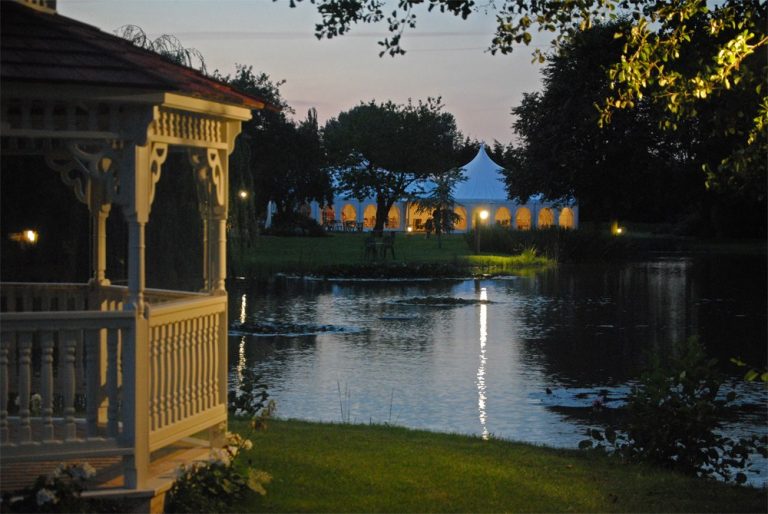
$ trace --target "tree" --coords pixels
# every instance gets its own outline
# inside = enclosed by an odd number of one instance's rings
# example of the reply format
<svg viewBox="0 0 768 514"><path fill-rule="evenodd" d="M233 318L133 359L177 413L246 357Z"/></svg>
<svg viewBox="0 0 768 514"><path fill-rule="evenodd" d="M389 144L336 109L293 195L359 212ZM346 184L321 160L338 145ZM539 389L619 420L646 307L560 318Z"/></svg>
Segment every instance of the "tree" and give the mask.
<svg viewBox="0 0 768 514"><path fill-rule="evenodd" d="M458 138L454 116L445 112L439 98L429 98L424 102L414 103L410 101L403 106L388 102L379 104L374 101L363 103L326 122L323 134L331 165L335 167L340 190L354 198L375 197L377 205L374 232L380 234L393 204L405 196L409 186L423 180L430 174L455 167L454 152Z"/></svg>
<svg viewBox="0 0 768 514"><path fill-rule="evenodd" d="M664 106L670 116L665 125L673 129L679 119L696 119L701 105L713 96L728 98L739 87L755 91L755 99L737 113L738 122L726 126L727 133L738 139L728 149L728 154L715 165L707 168L709 187L730 189L734 180L737 184L757 173L765 183L766 128L768 124L768 94L766 61L768 6L759 0L723 0L711 9L705 0L678 0L673 2L653 0L560 0L545 2L537 0L500 0L488 3L471 0L399 0L393 10L386 14L384 0L308 0L316 6L322 20L315 27L318 38L332 38L345 34L357 23L376 23L386 21L390 35L380 42L382 54L396 55L405 53L401 45L401 38L405 30L416 26L418 5L426 6L428 12L436 11L466 18L479 11L496 13L497 25L490 47L491 52L507 54L517 45L531 43L533 30L555 33L554 44L555 51L579 33L594 26L596 22L626 16L631 22L615 36L622 44L621 53L609 68L610 88L598 105L603 125L610 122L617 110L636 108L646 97ZM545 62L545 52L538 49L533 53L540 62ZM685 60L691 54L698 56L693 60Z"/></svg>
<svg viewBox="0 0 768 514"><path fill-rule="evenodd" d="M598 219L630 218L639 221L663 221L675 213L679 206L673 195L682 195L691 200L702 197L704 176L693 168L675 141L675 134L662 130L658 125L659 110L646 101L633 110L616 113L611 124L598 127L599 112L593 106L610 90L605 70L621 53L621 44L613 36L622 26L619 22L607 25L597 25L565 43L557 54L550 56L543 72L543 92L524 95L521 105L513 108L514 128L520 137L520 147L504 149L501 162L505 164L507 186L510 197L527 201L528 196L541 192L549 199L566 201L578 197L585 218Z"/></svg>
<svg viewBox="0 0 768 514"><path fill-rule="evenodd" d="M233 160L230 172L231 191L234 196L240 188L250 192L250 202L233 197L233 203L242 206L250 203L256 206L254 210L255 215L263 213L269 201L274 201L279 215L283 217L294 212L302 205L314 200L323 203L332 197L332 187L329 174L324 165L324 151L321 143L316 111L311 108L306 119L297 123L286 116L294 112L280 94L279 88L285 81L274 81L265 73L256 74L251 66L237 65L234 76L219 77L241 91L259 96L278 109L254 111L252 119L244 124L238 144L241 148L237 160ZM255 218L251 223L255 226Z"/></svg>
<svg viewBox="0 0 768 514"><path fill-rule="evenodd" d="M455 202L453 191L457 183L465 179L460 168L454 168L447 171L430 175L429 179L434 186L424 195L416 199L417 212L426 212L431 214L431 219L426 223L431 223L431 227L435 232L438 242L438 248L442 248L442 233L450 233L453 229L454 225L459 222L461 218L454 210Z"/></svg>

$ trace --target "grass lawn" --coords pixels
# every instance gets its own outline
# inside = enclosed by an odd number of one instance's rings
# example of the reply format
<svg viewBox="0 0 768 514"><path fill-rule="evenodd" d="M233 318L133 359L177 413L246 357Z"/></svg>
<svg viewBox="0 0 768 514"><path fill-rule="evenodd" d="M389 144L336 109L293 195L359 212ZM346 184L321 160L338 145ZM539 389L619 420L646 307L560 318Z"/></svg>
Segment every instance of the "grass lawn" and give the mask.
<svg viewBox="0 0 768 514"><path fill-rule="evenodd" d="M252 248L240 255L231 255L238 274L252 277L269 275L278 272L310 273L325 267L338 266L358 266L366 264L364 257L364 241L370 235L363 233L338 233L319 238L301 237L284 237L262 236L256 239ZM422 234L408 235L398 233L395 240L395 260L390 256L383 262L393 264L453 263L471 265L481 272L485 269L504 270L516 268L547 265L547 260L542 258L533 262L521 260L518 256L473 255L462 233L443 236L441 249L435 236L428 239Z"/></svg>
<svg viewBox="0 0 768 514"><path fill-rule="evenodd" d="M257 512L766 512L766 491L693 479L644 466L624 465L601 456L573 450L558 450L517 443L381 426L326 424L277 420L270 422L268 431L250 435L255 446L249 453L253 466L271 473L274 481L267 486L268 494L233 507L234 511ZM230 428L245 435L249 433L245 422L234 420Z"/></svg>

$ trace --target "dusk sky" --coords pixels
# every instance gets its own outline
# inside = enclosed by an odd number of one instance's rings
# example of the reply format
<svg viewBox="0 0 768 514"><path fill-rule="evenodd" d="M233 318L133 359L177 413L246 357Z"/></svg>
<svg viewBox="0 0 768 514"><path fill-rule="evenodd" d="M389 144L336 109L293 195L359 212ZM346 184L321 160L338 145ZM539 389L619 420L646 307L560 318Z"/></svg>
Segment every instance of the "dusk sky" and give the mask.
<svg viewBox="0 0 768 514"><path fill-rule="evenodd" d="M447 111L455 115L459 129L465 135L491 143L496 140L506 143L513 140L511 108L519 104L523 92L532 92L540 88L539 65L531 64L531 48L521 47L512 55L492 56L486 51L494 30L494 15L475 14L465 21L447 14L419 12L418 27L404 37L405 56L379 58L378 41L385 35L386 25L359 26L341 38L318 41L314 36L314 24L319 18L314 7L306 1L291 10L287 0L110 0L58 0L60 14L88 23L110 33L124 24L138 25L152 38L166 33L176 35L184 46L198 49L204 57L209 70L217 69L224 74L233 73L236 63L252 65L255 71L268 73L273 80L286 79L280 91L301 119L312 106L316 108L321 122L367 100L406 102L408 98L423 99L429 96L442 96Z"/></svg>

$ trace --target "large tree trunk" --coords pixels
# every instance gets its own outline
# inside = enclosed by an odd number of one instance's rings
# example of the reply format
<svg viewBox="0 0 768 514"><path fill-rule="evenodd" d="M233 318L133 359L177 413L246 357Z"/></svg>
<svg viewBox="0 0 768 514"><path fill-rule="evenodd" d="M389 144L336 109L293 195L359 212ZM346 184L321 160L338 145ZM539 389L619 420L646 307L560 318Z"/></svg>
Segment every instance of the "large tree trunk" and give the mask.
<svg viewBox="0 0 768 514"><path fill-rule="evenodd" d="M391 207L394 202L392 201L388 201L380 196L377 197L376 221L373 230L374 236L380 237L383 233L385 223L388 221L388 214Z"/></svg>

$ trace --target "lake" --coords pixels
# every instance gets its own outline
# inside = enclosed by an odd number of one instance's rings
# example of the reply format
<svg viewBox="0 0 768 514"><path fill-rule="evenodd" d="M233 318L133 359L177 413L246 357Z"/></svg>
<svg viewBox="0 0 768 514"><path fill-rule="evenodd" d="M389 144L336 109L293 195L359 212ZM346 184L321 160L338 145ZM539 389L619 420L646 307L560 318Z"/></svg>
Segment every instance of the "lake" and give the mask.
<svg viewBox="0 0 768 514"><path fill-rule="evenodd" d="M675 353L687 338L698 335L710 355L717 358L739 392L741 408L738 418L727 423L726 430L732 434L767 433L768 392L764 384L741 381L744 371L728 363L733 356L759 366L766 362L766 257L683 256L678 255L631 263L561 266L528 276L442 281L342 281L278 277L268 282L234 281L230 288L230 320L256 323L257 336L247 330L230 332L230 380L235 385L249 369L261 376L282 417L335 422L389 423L444 432L454 432L575 448L587 429L608 422L653 354L663 359ZM597 413L592 405L599 395L606 395L605 409ZM766 480L765 461L758 482Z"/></svg>

